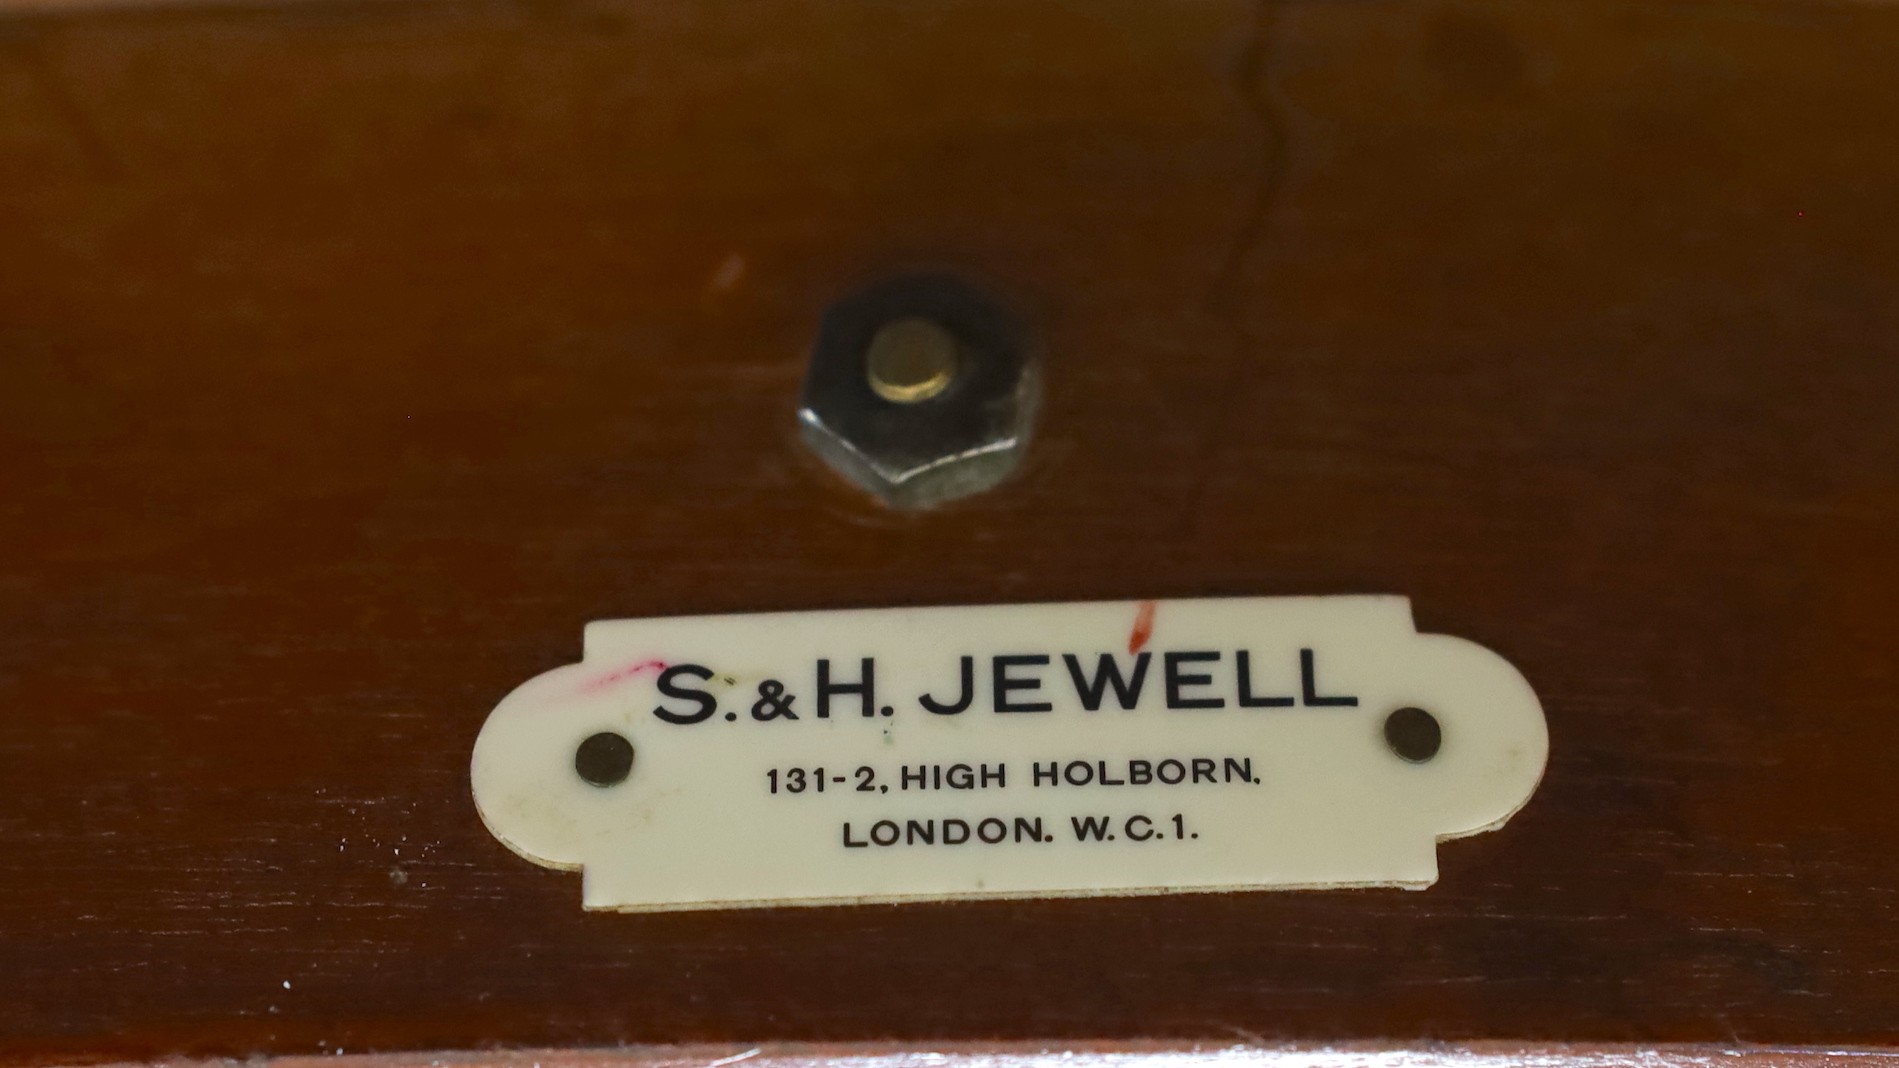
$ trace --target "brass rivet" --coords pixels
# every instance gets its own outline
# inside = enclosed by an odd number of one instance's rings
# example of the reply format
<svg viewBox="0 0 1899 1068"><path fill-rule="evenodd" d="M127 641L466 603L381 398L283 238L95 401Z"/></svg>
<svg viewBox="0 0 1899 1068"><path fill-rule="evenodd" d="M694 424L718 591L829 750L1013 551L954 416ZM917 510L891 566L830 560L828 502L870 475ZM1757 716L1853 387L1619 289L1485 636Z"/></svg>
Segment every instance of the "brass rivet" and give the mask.
<svg viewBox="0 0 1899 1068"><path fill-rule="evenodd" d="M882 326L873 338L866 354L866 371L870 386L878 396L891 403L914 404L939 396L954 381L959 363L956 338L941 325L929 319L912 317L895 320Z"/></svg>
<svg viewBox="0 0 1899 1068"><path fill-rule="evenodd" d="M1384 737L1391 750L1402 759L1411 763L1426 763L1437 755L1442 743L1442 729L1437 718L1427 711L1416 707L1405 707L1392 712L1384 723Z"/></svg>
<svg viewBox="0 0 1899 1068"><path fill-rule="evenodd" d="M577 747L574 764L575 770L581 779L597 787L611 787L625 780L629 775L634 761L635 753L633 746L624 736L610 731L592 734Z"/></svg>

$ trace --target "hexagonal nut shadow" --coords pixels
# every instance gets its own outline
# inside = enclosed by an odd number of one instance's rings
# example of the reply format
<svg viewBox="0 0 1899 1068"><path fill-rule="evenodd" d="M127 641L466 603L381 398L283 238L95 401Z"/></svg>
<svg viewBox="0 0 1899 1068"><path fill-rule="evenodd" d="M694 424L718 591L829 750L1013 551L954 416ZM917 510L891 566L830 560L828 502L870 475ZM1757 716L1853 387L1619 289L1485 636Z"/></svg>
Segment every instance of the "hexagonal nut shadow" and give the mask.
<svg viewBox="0 0 1899 1068"><path fill-rule="evenodd" d="M998 303L961 279L945 274L911 274L886 279L838 302L825 313L811 356L798 414L804 441L834 470L894 508L910 510L927 508L994 487L1014 472L1027 448L1040 396L1040 364L1020 323Z"/></svg>

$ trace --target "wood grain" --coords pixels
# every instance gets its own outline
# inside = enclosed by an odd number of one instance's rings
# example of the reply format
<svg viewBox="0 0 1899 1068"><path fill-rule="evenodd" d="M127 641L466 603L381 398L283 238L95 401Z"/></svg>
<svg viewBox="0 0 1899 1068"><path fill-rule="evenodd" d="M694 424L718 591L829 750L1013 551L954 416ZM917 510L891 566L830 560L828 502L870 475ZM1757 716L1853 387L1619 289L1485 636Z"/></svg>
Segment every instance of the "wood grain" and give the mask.
<svg viewBox="0 0 1899 1068"><path fill-rule="evenodd" d="M811 0L737 5L540 0L518 4L176 10L7 18L0 27L0 1060L677 1042L1115 1038L1899 1043L1899 702L1893 697L1899 570L1899 8L1758 3L1140 2ZM1545 699L1554 743L1541 793L1504 831L1448 847L1433 890L623 916L582 914L576 879L521 862L483 832L467 793L468 748L488 708L517 681L574 658L585 620L648 614L1081 598L1367 591L1410 594L1422 626L1475 638L1519 664ZM1047 405L1028 470L1005 490L921 517L881 512L803 454L790 419L805 348L824 305L867 277L917 264L968 272L1021 308L1049 353Z"/></svg>
<svg viewBox="0 0 1899 1068"><path fill-rule="evenodd" d="M1524 1068L1703 1068L1713 1060L1732 1068L1891 1068L1899 1053L1859 1049L1831 1050L1684 1045L1655 1046L1492 1043L1425 1047L1367 1043L1315 1046L1157 1042L1152 1040L1050 1044L988 1042L935 1045L925 1050L881 1043L720 1044L604 1049L541 1049L281 1057L255 1062L277 1068L508 1068L531 1063L547 1068L720 1068L744 1063L750 1068ZM231 1065L232 1061L160 1061L179 1068Z"/></svg>

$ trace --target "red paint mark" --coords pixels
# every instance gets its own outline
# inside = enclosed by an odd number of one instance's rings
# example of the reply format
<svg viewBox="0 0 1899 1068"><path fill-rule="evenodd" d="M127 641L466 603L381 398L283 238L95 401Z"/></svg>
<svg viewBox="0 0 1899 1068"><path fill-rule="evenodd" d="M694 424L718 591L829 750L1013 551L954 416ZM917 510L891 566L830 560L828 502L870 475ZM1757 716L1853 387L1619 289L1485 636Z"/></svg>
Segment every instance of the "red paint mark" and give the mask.
<svg viewBox="0 0 1899 1068"><path fill-rule="evenodd" d="M627 666L590 680L579 688L581 694L593 694L646 672L663 670L667 666L664 661L656 659L648 659Z"/></svg>
<svg viewBox="0 0 1899 1068"><path fill-rule="evenodd" d="M1139 605L1130 635L1128 647L1130 654L1139 653L1147 643L1152 634L1157 603L1153 600L1143 600Z"/></svg>

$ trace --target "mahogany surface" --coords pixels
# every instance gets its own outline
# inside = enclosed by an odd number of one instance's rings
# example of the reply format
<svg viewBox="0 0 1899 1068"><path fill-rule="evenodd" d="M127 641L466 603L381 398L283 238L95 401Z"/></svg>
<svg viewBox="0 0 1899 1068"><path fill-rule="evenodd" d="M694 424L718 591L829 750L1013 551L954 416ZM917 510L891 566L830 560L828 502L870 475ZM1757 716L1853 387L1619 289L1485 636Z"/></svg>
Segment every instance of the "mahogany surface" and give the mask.
<svg viewBox="0 0 1899 1068"><path fill-rule="evenodd" d="M312 4L0 14L0 1061L685 1042L1180 1038L1899 1043L1899 553L1899 6L1773 3L1202 2L533 0L516 4ZM583 914L577 878L524 863L485 833L468 796L468 750L487 711L515 683L577 657L586 620L656 614L1086 598L1367 591L1411 595L1421 627L1475 638L1519 664L1546 703L1553 749L1541 792L1502 832L1444 845L1435 889L636 915ZM863 281L916 265L966 272L1019 308L1047 352L1047 400L1027 470L1005 489L922 516L884 512L804 453L791 419L806 347L824 306Z"/></svg>

